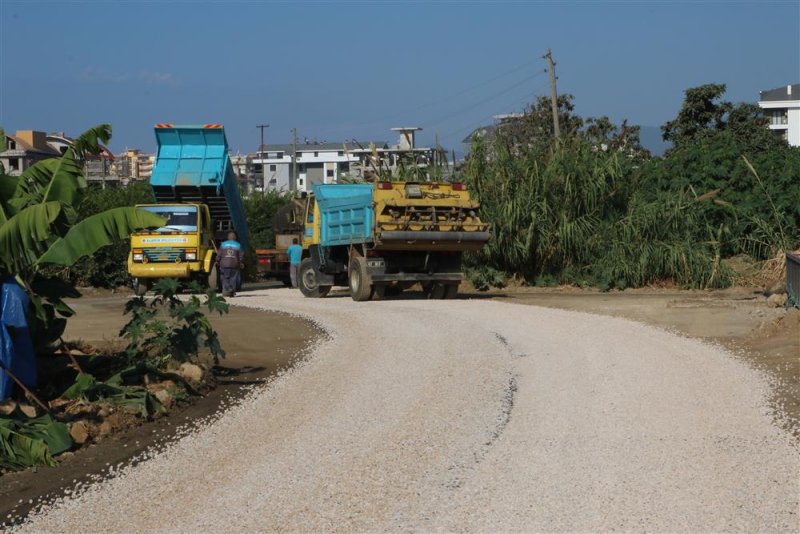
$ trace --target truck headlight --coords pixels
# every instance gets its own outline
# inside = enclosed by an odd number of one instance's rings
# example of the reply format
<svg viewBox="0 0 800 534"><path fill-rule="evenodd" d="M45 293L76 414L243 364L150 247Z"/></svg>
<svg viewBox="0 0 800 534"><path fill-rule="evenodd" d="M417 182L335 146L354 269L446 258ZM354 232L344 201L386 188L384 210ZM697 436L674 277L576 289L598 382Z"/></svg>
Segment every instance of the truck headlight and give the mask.
<svg viewBox="0 0 800 534"><path fill-rule="evenodd" d="M194 249L190 249L185 251L185 259L188 261L196 261L197 257L197 251Z"/></svg>
<svg viewBox="0 0 800 534"><path fill-rule="evenodd" d="M133 251L132 258L134 262L141 262L144 260L144 256L143 252L139 251Z"/></svg>

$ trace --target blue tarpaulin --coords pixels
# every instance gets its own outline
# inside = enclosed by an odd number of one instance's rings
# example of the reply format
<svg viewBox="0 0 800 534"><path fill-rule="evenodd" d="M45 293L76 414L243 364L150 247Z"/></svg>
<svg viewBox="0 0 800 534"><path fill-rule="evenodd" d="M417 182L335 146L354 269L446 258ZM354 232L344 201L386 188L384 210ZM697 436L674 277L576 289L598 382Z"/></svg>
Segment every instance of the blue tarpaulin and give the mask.
<svg viewBox="0 0 800 534"><path fill-rule="evenodd" d="M12 277L0 278L0 360L5 368L11 371L22 383L31 388L36 387L36 360L27 319L27 312L30 301L28 296ZM0 371L0 401L7 398L11 395L15 384L5 371Z"/></svg>

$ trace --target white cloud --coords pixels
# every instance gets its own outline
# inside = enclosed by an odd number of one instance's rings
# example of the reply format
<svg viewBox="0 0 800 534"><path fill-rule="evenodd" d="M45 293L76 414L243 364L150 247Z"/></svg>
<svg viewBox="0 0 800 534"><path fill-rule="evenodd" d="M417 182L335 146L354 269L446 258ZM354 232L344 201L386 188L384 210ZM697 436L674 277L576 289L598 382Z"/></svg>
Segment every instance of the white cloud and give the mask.
<svg viewBox="0 0 800 534"><path fill-rule="evenodd" d="M154 85L167 86L176 84L177 80L172 73L147 70L142 70L135 73L131 72L115 72L107 70L103 68L88 66L81 71L78 75L79 80L92 83L109 83L113 84L126 83L139 83L147 85Z"/></svg>

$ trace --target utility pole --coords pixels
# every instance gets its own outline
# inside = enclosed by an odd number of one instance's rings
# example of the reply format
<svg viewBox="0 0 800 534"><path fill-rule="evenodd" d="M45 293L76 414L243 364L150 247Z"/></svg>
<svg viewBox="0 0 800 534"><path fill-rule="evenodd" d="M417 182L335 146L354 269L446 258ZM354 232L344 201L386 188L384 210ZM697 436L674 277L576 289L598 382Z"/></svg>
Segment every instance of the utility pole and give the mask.
<svg viewBox="0 0 800 534"><path fill-rule="evenodd" d="M555 138L558 139L560 136L560 131L558 115L557 93L556 86L555 63L552 58L551 50L549 47L543 57L547 60L550 80L550 85L551 101L553 120Z"/></svg>
<svg viewBox="0 0 800 534"><path fill-rule="evenodd" d="M257 152L256 152L260 157L262 169L262 188L266 193L266 171L264 165L263 146L264 148L264 129L269 127L269 124L261 124L256 126L260 131L260 143Z"/></svg>
<svg viewBox="0 0 800 534"><path fill-rule="evenodd" d="M292 128L292 145L293 149L292 158L292 175L289 181L289 191L291 192L295 191L296 187L297 173L297 132L296 128Z"/></svg>

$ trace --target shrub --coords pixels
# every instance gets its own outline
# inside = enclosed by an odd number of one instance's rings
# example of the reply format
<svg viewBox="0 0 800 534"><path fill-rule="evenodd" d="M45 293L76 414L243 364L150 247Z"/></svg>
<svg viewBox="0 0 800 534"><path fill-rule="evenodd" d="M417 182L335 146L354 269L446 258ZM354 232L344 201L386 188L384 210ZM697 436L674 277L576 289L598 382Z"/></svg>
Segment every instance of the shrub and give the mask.
<svg viewBox="0 0 800 534"><path fill-rule="evenodd" d="M215 312L221 315L229 312L228 303L213 290L206 290L203 302L194 294L185 301L176 296L183 287L195 293L203 293L203 289L195 282L183 286L173 279L161 279L153 287L154 298L146 299L142 297L133 297L127 302L124 314L132 316L119 335L129 340L125 353L131 363L142 361L158 367L165 367L171 362L183 362L197 359L202 348L207 349L216 364L225 356L217 335L202 308L207 308L208 312Z"/></svg>

